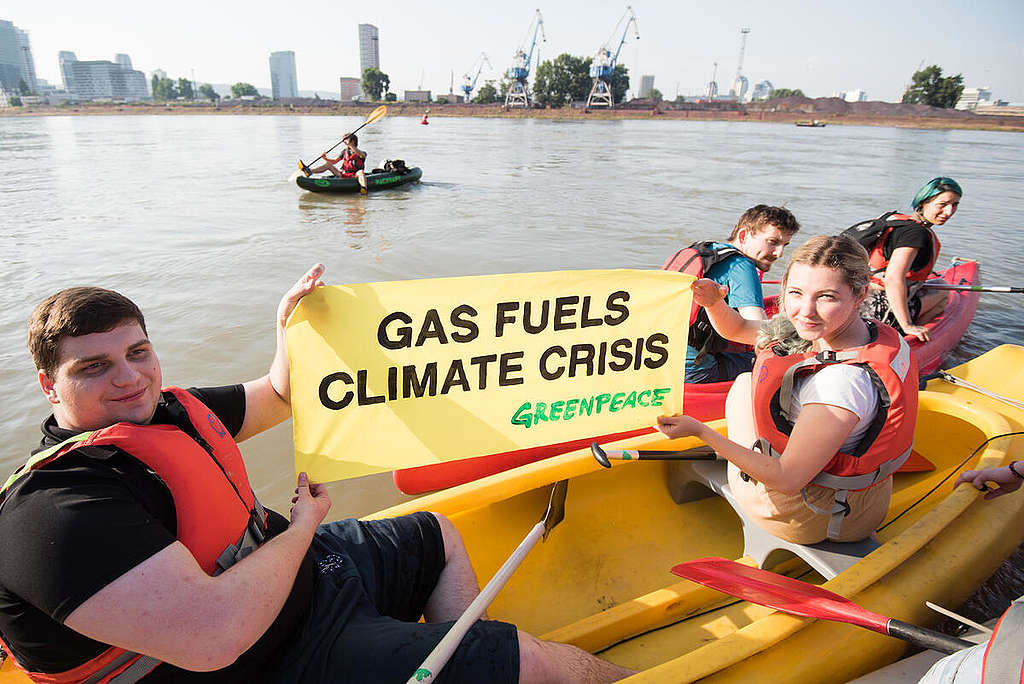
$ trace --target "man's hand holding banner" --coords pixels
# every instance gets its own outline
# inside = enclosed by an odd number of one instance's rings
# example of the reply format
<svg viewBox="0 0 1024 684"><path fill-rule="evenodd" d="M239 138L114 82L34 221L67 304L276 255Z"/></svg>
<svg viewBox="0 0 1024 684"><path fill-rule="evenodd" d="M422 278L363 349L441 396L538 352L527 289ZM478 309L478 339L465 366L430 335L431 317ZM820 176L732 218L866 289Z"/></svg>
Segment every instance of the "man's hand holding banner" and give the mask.
<svg viewBox="0 0 1024 684"><path fill-rule="evenodd" d="M680 413L692 277L668 271L606 270L553 272L359 284L319 288L301 301L287 325L297 470L320 482L566 441L651 425L658 415Z"/></svg>

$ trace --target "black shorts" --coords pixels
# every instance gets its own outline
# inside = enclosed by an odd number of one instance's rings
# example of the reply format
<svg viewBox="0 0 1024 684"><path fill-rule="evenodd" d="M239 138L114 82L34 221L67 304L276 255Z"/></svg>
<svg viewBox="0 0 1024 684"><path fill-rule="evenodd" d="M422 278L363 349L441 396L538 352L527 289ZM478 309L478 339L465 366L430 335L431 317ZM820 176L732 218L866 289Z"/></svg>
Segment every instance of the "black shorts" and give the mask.
<svg viewBox="0 0 1024 684"><path fill-rule="evenodd" d="M422 623L418 621L445 565L443 542L439 525L432 514L420 512L398 518L372 521L346 520L319 526L312 545L316 561L316 575L311 615L270 681L280 684L290 683L405 682L454 623ZM457 650L433 682L518 682L519 654L516 626L498 621L477 621L466 635Z"/></svg>

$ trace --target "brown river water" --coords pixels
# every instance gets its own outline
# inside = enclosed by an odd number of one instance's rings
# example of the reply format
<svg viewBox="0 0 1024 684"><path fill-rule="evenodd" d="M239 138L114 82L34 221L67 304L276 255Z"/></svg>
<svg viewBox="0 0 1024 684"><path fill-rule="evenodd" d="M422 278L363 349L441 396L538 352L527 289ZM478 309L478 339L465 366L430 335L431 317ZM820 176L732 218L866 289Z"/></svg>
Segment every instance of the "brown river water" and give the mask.
<svg viewBox="0 0 1024 684"><path fill-rule="evenodd" d="M943 266L953 256L978 258L985 284L1024 286L1024 253L1016 239L1024 200L1024 136L1016 133L847 127L801 128L786 124L659 121L573 121L436 118L427 127L410 118L387 118L359 132L370 167L394 157L423 168L423 183L363 197L313 195L295 187L296 158L316 155L362 121L353 117L255 116L75 116L0 119L0 418L8 431L7 448L0 453L2 475L19 465L39 438L38 425L48 412L24 341L25 321L37 301L63 287L92 283L121 291L141 306L163 366L165 383L187 386L236 383L264 374L273 353L274 310L283 291L313 263L324 262L329 284L567 269L658 267L670 252L697 239L725 238L742 210L759 203L786 205L804 226L793 246L814 234L831 233L890 209L905 208L918 186L936 174L956 177L966 192L958 214L940 230ZM257 493L272 507L286 512L293 485L290 421L242 445ZM1019 295L986 294L953 363L1003 343L1024 343ZM370 512L401 499L387 474L332 485L333 517Z"/></svg>

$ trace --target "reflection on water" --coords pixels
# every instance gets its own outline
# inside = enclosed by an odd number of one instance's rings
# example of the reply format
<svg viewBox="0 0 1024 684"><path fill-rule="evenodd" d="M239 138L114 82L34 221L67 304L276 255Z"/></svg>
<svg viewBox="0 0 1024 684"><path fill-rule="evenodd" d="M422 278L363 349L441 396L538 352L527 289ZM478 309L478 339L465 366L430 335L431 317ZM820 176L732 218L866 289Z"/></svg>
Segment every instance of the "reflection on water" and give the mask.
<svg viewBox="0 0 1024 684"><path fill-rule="evenodd" d="M804 225L793 246L814 234L831 233L889 209L904 208L920 183L936 175L954 176L966 190L959 212L941 231L943 266L952 255L980 258L985 283L1021 286L1024 252L1010 246L1024 199L1024 137L1009 133L830 126L820 130L759 123L656 121L567 121L438 118L421 127L418 118L389 117L359 131L370 169L396 157L423 169L423 182L362 196L307 193L295 186L296 158L323 149L363 121L357 117L205 116L180 115L0 118L0 194L4 199L0 237L4 266L0 271L0 418L17 445L0 456L0 471L9 472L38 438L38 424L46 411L24 343L24 325L34 303L61 287L92 283L120 290L140 304L163 364L165 382L187 386L228 383L263 375L273 351L273 313L282 291L314 262L326 263L329 283L586 268L657 268L668 254L696 239L725 238L742 210L759 203L784 204ZM290 428L284 425L245 443L244 452L259 493L277 508L286 509L292 486ZM1024 342L1024 330L1013 295L983 295L976 320L956 355L964 359L1003 342ZM362 510L391 487L384 476L338 491L335 511ZM244 159L244 170L224 163ZM48 171L34 173L43 159Z"/></svg>

